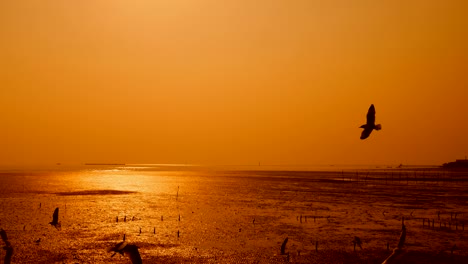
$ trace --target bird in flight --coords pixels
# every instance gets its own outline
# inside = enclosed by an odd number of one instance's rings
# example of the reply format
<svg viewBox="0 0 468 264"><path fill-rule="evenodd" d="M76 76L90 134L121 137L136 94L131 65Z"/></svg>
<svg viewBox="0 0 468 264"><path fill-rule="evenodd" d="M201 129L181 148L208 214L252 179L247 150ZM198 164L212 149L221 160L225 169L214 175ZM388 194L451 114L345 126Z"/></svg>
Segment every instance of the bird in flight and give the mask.
<svg viewBox="0 0 468 264"><path fill-rule="evenodd" d="M286 245L288 241L288 236L284 241L281 246L281 255L285 255L286 253L285 254Z"/></svg>
<svg viewBox="0 0 468 264"><path fill-rule="evenodd" d="M2 240L6 243L8 242L8 237L5 230L1 229L0 230L0 235Z"/></svg>
<svg viewBox="0 0 468 264"><path fill-rule="evenodd" d="M138 248L136 245L130 244L123 248L123 252L127 254L129 257L132 263L133 264L142 264L142 260L138 250Z"/></svg>
<svg viewBox="0 0 468 264"><path fill-rule="evenodd" d="M381 130L381 128L382 128L380 124L375 125L375 109L373 104L371 104L366 117L367 119L367 123L359 127L364 129L362 132L360 139L366 139L371 133L374 129L377 130Z"/></svg>
<svg viewBox="0 0 468 264"><path fill-rule="evenodd" d="M132 244L128 244L125 240L125 236L124 234L123 241L118 243L113 247L108 250L109 252L113 251L114 252L112 256L111 257L118 253L122 255L123 257L126 253L130 259L132 263L133 264L141 264L142 260L138 250L137 246Z"/></svg>
<svg viewBox="0 0 468 264"><path fill-rule="evenodd" d="M50 224L55 227L59 230L61 229L61 224L58 220L59 208L57 207L54 212L53 214L53 218L51 222L48 224Z"/></svg>
<svg viewBox="0 0 468 264"><path fill-rule="evenodd" d="M0 230L0 236L3 241L5 244L5 246L3 248L6 252L4 259L4 263L6 264L10 264L13 253L13 248L11 244L8 239L8 237L5 230L1 229Z"/></svg>

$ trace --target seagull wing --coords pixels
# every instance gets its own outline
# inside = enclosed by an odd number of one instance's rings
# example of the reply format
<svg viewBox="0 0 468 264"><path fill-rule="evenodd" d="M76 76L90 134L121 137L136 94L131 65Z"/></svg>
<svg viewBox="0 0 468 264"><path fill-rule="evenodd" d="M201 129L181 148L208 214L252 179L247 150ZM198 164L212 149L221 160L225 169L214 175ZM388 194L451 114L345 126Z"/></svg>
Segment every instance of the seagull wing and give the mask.
<svg viewBox="0 0 468 264"><path fill-rule="evenodd" d="M125 249L127 245L127 242L123 241L118 243L113 247L108 250L108 252L112 252L110 251L116 252L112 255L113 257L116 253L120 253L122 256L124 251L124 247Z"/></svg>
<svg viewBox="0 0 468 264"><path fill-rule="evenodd" d="M5 230L1 229L0 232L1 239L6 243L7 243L8 239L7 235Z"/></svg>
<svg viewBox="0 0 468 264"><path fill-rule="evenodd" d="M133 264L142 264L142 260L138 250L138 247L135 245L128 245L124 248L124 252L128 254L130 259L132 263Z"/></svg>
<svg viewBox="0 0 468 264"><path fill-rule="evenodd" d="M366 118L367 116L367 125L374 125L375 123L375 109L373 104L372 103L369 109Z"/></svg>
<svg viewBox="0 0 468 264"><path fill-rule="evenodd" d="M57 207L54 212L53 214L53 218L52 222L54 223L58 223L58 220L59 208Z"/></svg>
<svg viewBox="0 0 468 264"><path fill-rule="evenodd" d="M364 128L364 130L362 131L360 139L366 139L371 133L373 129L371 128L366 128L368 127Z"/></svg>
<svg viewBox="0 0 468 264"><path fill-rule="evenodd" d="M285 254L285 250L287 242L288 242L288 238L286 238L282 244L281 247L281 254L284 255Z"/></svg>
<svg viewBox="0 0 468 264"><path fill-rule="evenodd" d="M404 224L402 226L402 230L400 235L400 239L397 247L399 248L397 249L401 249L404 245L405 240L406 236L406 228Z"/></svg>

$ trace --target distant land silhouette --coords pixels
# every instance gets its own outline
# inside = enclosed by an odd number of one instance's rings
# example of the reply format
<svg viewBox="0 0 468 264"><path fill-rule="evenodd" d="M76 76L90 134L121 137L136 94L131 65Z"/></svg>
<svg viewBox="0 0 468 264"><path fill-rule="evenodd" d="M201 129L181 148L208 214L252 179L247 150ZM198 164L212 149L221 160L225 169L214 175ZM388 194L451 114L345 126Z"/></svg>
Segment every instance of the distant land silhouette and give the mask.
<svg viewBox="0 0 468 264"><path fill-rule="evenodd" d="M124 166L127 164L123 163L84 163L84 165L91 166L104 166L102 165L109 166Z"/></svg>
<svg viewBox="0 0 468 264"><path fill-rule="evenodd" d="M441 166L444 168L451 169L468 169L468 158L467 160L465 156L465 159L457 159L456 161L452 162L445 163Z"/></svg>

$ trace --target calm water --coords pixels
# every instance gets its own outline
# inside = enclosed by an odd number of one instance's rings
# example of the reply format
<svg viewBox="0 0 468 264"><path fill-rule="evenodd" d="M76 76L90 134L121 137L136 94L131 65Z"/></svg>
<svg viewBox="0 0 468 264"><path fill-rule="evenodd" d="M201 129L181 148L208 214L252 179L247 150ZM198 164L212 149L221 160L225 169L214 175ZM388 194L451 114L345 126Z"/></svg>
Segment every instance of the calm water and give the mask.
<svg viewBox="0 0 468 264"><path fill-rule="evenodd" d="M408 225L422 237L430 235L421 232L420 219L424 217L433 219L438 211L442 211L442 218L447 220L452 212L459 212L457 222L465 221L467 209L466 181L450 182L442 180L450 175L432 171L399 173L388 171L349 170L334 172L327 168L321 172L278 170L262 171L255 167L230 169L178 166L135 165L131 166L93 166L48 170L20 171L16 170L4 171L0 174L0 227L6 230L15 251L13 263L129 263L128 259L117 255L112 258L107 249L122 240L125 233L127 242L139 245L144 263L169 262L235 262L240 260L250 262L271 262L284 261L279 254L279 247L285 237L289 237L288 248L290 252L313 252L317 240L323 249L352 251L351 239L358 234L365 241L367 248L382 249L387 241L395 242L399 234L401 216L407 215ZM418 250L446 250L448 237L440 235L433 237L435 249L413 243ZM63 228L57 230L48 224L56 207L60 208L59 219ZM450 232L449 238L461 245L464 232ZM416 234L413 230L413 237L407 238L411 243Z"/></svg>

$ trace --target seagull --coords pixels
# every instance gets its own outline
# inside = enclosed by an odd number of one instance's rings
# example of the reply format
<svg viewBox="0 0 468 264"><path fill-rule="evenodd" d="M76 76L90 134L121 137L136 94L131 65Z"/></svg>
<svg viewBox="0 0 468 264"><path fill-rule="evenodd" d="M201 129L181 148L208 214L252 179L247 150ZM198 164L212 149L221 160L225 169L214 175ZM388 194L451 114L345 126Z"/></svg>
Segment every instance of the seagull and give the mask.
<svg viewBox="0 0 468 264"><path fill-rule="evenodd" d="M362 251L362 243L359 237L355 236L353 241L354 247L355 250L355 247L357 244Z"/></svg>
<svg viewBox="0 0 468 264"><path fill-rule="evenodd" d="M285 255L286 253L285 254L286 245L288 241L288 236L284 241L281 246L281 255Z"/></svg>
<svg viewBox="0 0 468 264"><path fill-rule="evenodd" d="M118 243L113 247L108 250L108 252L114 251L113 252L115 253L110 257L112 257L116 254L118 253L122 255L123 257L124 253L123 249L127 246L127 242L123 241Z"/></svg>
<svg viewBox="0 0 468 264"><path fill-rule="evenodd" d="M375 109L373 104L371 104L367 114L367 123L359 127L364 129L362 132L360 139L366 139L371 133L374 129L377 130L381 130L381 125L379 124L375 125Z"/></svg>
<svg viewBox="0 0 468 264"><path fill-rule="evenodd" d="M123 257L126 253L128 255L132 263L133 264L142 264L142 260L138 250L138 246L132 244L128 244L125 240L125 236L124 234L123 241L118 243L113 247L108 250L108 252L114 251L114 253L111 257L118 253L122 255Z"/></svg>
<svg viewBox="0 0 468 264"><path fill-rule="evenodd" d="M138 246L131 244L130 244L123 248L123 252L127 254L129 257L132 263L133 264L142 264L142 260L138 250Z"/></svg>
<svg viewBox="0 0 468 264"><path fill-rule="evenodd" d="M1 229L0 230L0 236L2 240L6 243L8 242L8 238L5 230Z"/></svg>
<svg viewBox="0 0 468 264"><path fill-rule="evenodd" d="M59 231L61 227L61 223L58 220L59 208L57 207L54 212L53 215L53 217L52 222L48 223L55 227L56 227Z"/></svg>
<svg viewBox="0 0 468 264"><path fill-rule="evenodd" d="M6 252L4 259L4 263L6 264L10 264L13 253L13 248L8 240L8 238L5 230L1 229L0 230L0 236L3 241L4 241L5 245L3 248Z"/></svg>
<svg viewBox="0 0 468 264"><path fill-rule="evenodd" d="M395 247L392 253L382 264L394 264L401 263L401 259L405 254L403 253L405 253L403 248L404 246L406 235L406 227L404 223L404 218L402 218L402 228L400 236L399 242L396 248Z"/></svg>
<svg viewBox="0 0 468 264"><path fill-rule="evenodd" d="M127 243L125 242L126 238L126 234L124 234L123 237L123 241L118 243L113 247L108 250L108 252L114 251L114 254L110 257L113 257L115 254L120 253L121 255L125 255L123 253L123 248L127 246Z"/></svg>

